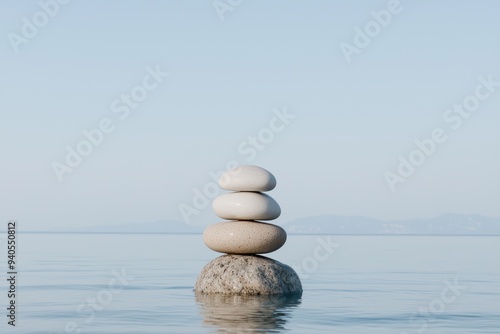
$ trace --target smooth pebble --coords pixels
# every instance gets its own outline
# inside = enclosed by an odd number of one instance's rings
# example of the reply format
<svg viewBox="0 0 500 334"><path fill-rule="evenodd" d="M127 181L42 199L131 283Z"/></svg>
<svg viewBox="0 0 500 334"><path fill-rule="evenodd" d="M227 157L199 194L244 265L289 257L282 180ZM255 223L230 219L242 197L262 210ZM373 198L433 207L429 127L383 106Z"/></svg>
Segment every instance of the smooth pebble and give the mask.
<svg viewBox="0 0 500 334"><path fill-rule="evenodd" d="M281 213L280 207L274 199L268 195L256 192L232 192L234 193L225 194L218 197L212 202L213 209L218 216L224 219L233 220L272 220L278 218Z"/></svg>
<svg viewBox="0 0 500 334"><path fill-rule="evenodd" d="M273 252L283 246L286 241L287 236L284 229L275 225L261 222L249 221L229 221L212 225L206 228L203 234L203 239L206 245L212 250L223 253L238 254L261 254Z"/></svg>
<svg viewBox="0 0 500 334"><path fill-rule="evenodd" d="M258 191L260 192L269 191L275 188L276 184L276 179L270 172L263 168L251 165L241 165L222 174L219 180L219 186L225 190L236 191Z"/></svg>

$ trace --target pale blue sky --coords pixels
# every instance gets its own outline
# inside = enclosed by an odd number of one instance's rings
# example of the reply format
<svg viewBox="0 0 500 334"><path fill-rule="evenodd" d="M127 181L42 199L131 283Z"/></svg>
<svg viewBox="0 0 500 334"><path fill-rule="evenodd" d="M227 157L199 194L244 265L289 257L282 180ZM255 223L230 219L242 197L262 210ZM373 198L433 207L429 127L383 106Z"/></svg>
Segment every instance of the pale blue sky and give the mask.
<svg viewBox="0 0 500 334"><path fill-rule="evenodd" d="M355 30L373 20L370 12L386 9L388 1L244 1L220 20L210 1L73 1L59 7L59 12L15 53L8 33L22 34L23 17L31 18L41 9L37 1L4 1L0 6L0 137L0 220L16 218L28 229L143 222L165 219L182 220L178 205L191 205L194 187L201 189L210 181L209 172L223 169L229 160L264 166L276 175L278 187L270 193L282 207L283 213L277 223L319 214L362 215L383 219L418 218L447 213L474 213L500 218L500 87L455 131L442 119L445 111L474 92L480 76L500 81L499 5L498 1L401 1L401 10L348 64L339 46L342 42L353 44ZM383 175L387 171L396 172L400 155L408 157L415 148L414 140L428 137L436 126L444 129L449 138L409 178L392 192ZM74 148L84 137L81 131L95 128L104 117L112 120L116 128L60 183L51 166L54 161L64 162L67 146ZM170 75L123 121L109 108L113 101L143 82L147 67L158 66ZM297 117L249 162L236 148L249 136L258 134L273 119L273 108L284 108ZM206 225L219 221L208 206L192 217L192 224Z"/></svg>

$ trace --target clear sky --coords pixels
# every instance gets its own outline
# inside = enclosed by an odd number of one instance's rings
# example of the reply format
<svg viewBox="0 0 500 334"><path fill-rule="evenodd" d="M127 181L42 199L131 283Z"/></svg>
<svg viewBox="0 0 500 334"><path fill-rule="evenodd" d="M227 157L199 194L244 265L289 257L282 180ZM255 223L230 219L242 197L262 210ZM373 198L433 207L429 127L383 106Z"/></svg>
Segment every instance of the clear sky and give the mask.
<svg viewBox="0 0 500 334"><path fill-rule="evenodd" d="M194 189L213 191L210 174L224 169L228 162L260 165L274 173L279 184L270 194L280 203L283 213L278 222L322 214L363 215L381 219L422 218L447 213L473 213L500 218L500 83L500 26L498 1L329 1L222 1L213 3L209 1L72 1L65 4L48 1L3 1L0 7L0 186L0 221L17 218L26 230L146 222L167 219L182 221L181 207L188 211L191 224L206 225L220 221L202 199L196 198L198 209L193 206ZM425 141L427 153L418 153L415 141L430 138L437 127L434 144ZM69 158L73 168L66 161L70 149L88 154L80 158ZM96 144L89 143L82 131L90 131ZM467 104L468 110L453 110L454 105ZM400 157L417 163L401 163Z"/></svg>

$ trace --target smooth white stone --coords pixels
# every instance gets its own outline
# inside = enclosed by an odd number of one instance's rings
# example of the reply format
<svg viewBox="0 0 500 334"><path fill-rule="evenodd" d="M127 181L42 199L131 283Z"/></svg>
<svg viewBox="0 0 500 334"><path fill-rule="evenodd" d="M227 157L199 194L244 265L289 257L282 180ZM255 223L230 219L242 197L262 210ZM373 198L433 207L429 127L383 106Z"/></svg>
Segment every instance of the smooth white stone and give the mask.
<svg viewBox="0 0 500 334"><path fill-rule="evenodd" d="M232 192L234 193L225 194L218 197L212 202L213 209L218 216L224 219L235 220L272 220L278 218L281 213L280 207L274 199L268 195L256 192Z"/></svg>
<svg viewBox="0 0 500 334"><path fill-rule="evenodd" d="M226 190L235 191L269 191L275 188L276 184L276 179L270 172L261 167L250 165L241 165L222 174L218 182L220 187Z"/></svg>
<svg viewBox="0 0 500 334"><path fill-rule="evenodd" d="M223 253L236 254L261 254L273 252L283 246L286 241L287 236L284 229L275 225L261 222L249 221L229 221L212 225L206 228L203 235L203 239L206 245L212 250Z"/></svg>

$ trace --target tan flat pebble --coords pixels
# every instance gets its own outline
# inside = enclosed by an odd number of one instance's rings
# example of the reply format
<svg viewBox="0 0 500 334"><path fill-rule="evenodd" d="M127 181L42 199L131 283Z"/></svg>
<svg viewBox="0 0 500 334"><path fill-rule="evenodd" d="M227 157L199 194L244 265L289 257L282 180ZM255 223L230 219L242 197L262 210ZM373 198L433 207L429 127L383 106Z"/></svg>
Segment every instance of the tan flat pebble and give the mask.
<svg viewBox="0 0 500 334"><path fill-rule="evenodd" d="M283 246L286 241L287 236L285 230L278 226L271 224L261 222L247 221L229 221L212 225L206 228L203 234L203 239L206 245L212 250L223 253L236 254L261 254L273 252Z"/></svg>

